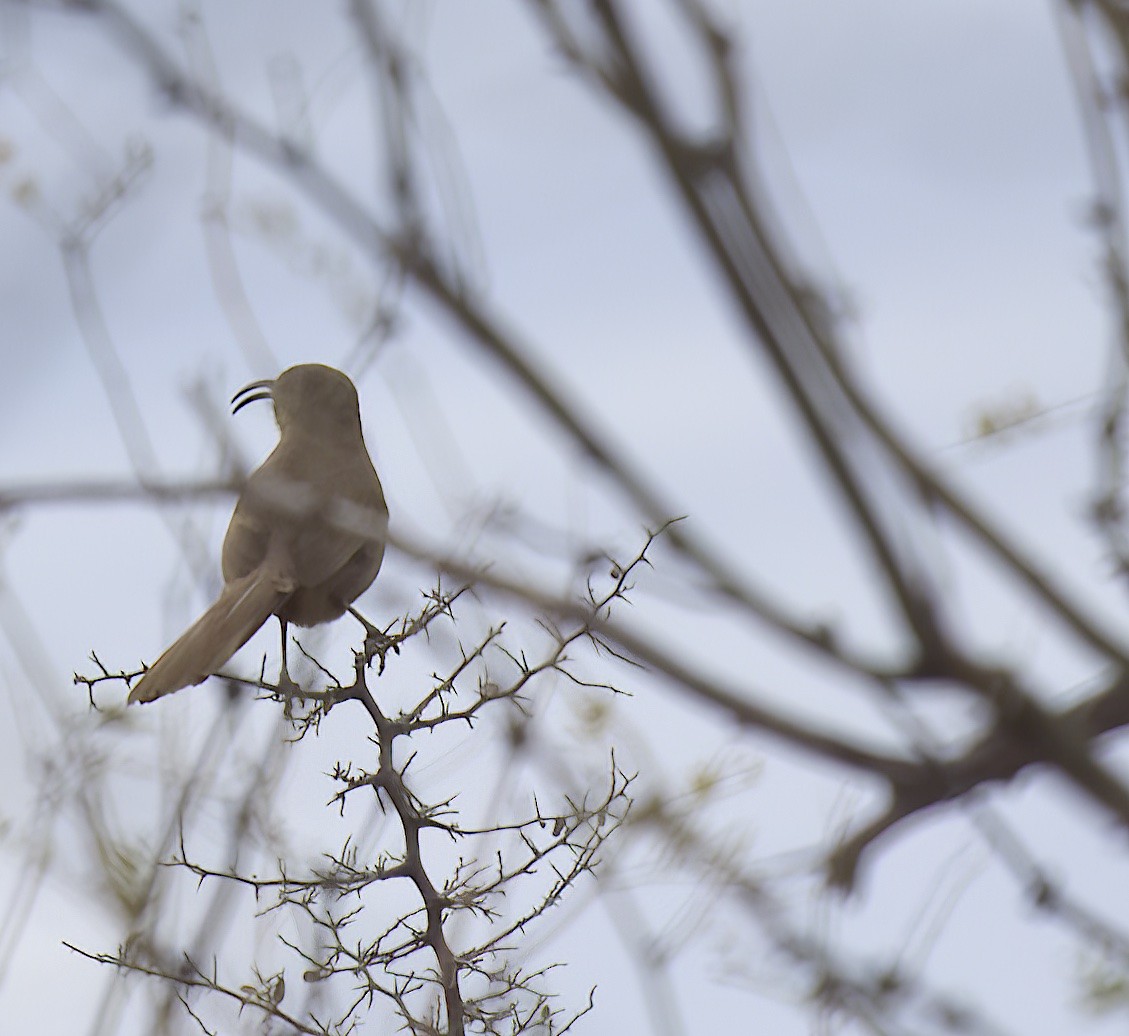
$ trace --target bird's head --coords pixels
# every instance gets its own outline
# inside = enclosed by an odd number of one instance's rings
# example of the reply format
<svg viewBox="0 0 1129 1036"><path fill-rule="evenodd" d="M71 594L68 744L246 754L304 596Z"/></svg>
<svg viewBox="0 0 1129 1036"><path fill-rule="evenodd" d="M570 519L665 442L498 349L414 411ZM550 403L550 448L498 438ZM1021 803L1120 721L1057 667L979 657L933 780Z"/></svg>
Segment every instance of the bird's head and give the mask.
<svg viewBox="0 0 1129 1036"><path fill-rule="evenodd" d="M278 425L283 434L293 428L301 429L304 434L338 436L360 432L359 402L355 387L350 379L339 370L322 364L302 364L286 369L277 378L252 382L241 389L232 397L233 415L250 402L267 399L272 400Z"/></svg>

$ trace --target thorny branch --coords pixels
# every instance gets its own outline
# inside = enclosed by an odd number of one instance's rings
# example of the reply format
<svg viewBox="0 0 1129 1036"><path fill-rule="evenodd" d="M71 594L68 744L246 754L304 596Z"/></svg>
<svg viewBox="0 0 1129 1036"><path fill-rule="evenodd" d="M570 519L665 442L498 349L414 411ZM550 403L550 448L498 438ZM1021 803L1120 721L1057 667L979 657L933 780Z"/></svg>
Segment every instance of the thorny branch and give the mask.
<svg viewBox="0 0 1129 1036"><path fill-rule="evenodd" d="M312 1017L296 1021L281 1010L282 974L236 989L189 958L172 971L142 943L124 947L116 954L88 954L95 959L167 979L180 987L212 990L285 1021L303 1032L345 1033L376 996L392 1002L412 1032L460 1034L472 1023L485 1032L520 1032L560 1013L537 987L537 976L506 969L503 959L510 938L537 922L581 877L596 870L600 848L617 830L627 812L629 779L611 758L607 784L599 798L566 799L561 810L546 814L535 801L531 815L515 821L469 826L458 820L453 800L427 803L413 790L409 774L415 754L400 762L399 742L444 727L472 727L487 710L504 703L520 710L535 681L554 675L591 687L570 668L570 650L594 636L589 620L568 631L546 626L551 648L535 663L505 647L502 627L492 628L443 675L411 704L391 712L379 703L372 680L391 678L389 652L397 656L438 621L454 619L456 602L467 590L430 592L421 611L379 631L363 618L367 633L362 650L356 651L350 684L337 683L323 666L318 669L331 683L324 691L258 681L251 683L288 706L305 703L306 713L290 716L298 739L315 729L331 709L347 701L359 702L373 722L378 762L371 772L338 763L332 776L342 787L331 799L344 810L347 800L364 789L395 817L403 847L381 849L374 864L361 865L357 848L348 844L324 866L298 878L280 862L278 876L266 878L193 862L183 844L165 866L186 871L200 882L217 881L251 889L255 897L274 896L267 911L297 910L320 932L321 953L315 957L284 938L284 944L303 961L305 982L322 982L344 975L361 994L341 1017L329 1024ZM357 945L345 939L346 930L360 923L367 889L397 879L411 882L421 905L397 917L376 937ZM498 849L494 860L476 848L458 855L447 878L438 881L422 836L434 830L456 844L513 837L513 847ZM629 593L636 568L646 563L646 547L629 563L616 566L606 588L589 587L589 616L602 615ZM500 909L547 864L555 877L524 909L509 917ZM457 950L451 941L452 920L460 914L478 918L487 925L482 938ZM112 673L95 657L98 674L75 678L91 690L113 679L129 683L135 674ZM441 992L442 1024L419 1004L433 985ZM465 992L465 984L488 976L488 990ZM417 960L426 950L435 962L433 970ZM493 673L498 667L512 674L504 681ZM350 899L356 901L343 912L338 907Z"/></svg>

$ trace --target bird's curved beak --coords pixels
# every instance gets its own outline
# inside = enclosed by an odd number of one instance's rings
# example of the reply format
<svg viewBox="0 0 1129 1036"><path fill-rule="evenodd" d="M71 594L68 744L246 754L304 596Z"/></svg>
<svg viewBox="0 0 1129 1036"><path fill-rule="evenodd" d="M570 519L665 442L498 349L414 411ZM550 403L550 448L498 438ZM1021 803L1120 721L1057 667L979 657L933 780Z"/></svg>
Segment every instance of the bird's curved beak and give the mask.
<svg viewBox="0 0 1129 1036"><path fill-rule="evenodd" d="M272 399L273 379L254 381L240 389L231 399L233 415L249 403L260 400Z"/></svg>

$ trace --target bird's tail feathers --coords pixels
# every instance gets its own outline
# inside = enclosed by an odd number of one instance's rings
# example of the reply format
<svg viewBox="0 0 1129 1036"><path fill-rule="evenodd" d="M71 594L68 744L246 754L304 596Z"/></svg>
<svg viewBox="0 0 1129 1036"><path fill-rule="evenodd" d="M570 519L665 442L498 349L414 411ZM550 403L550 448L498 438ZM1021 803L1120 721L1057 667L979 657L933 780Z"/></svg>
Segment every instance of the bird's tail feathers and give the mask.
<svg viewBox="0 0 1129 1036"><path fill-rule="evenodd" d="M284 582L260 568L246 576L228 583L217 600L153 664L131 690L129 702L148 702L191 685L198 684L221 668L252 636L290 595L291 589Z"/></svg>

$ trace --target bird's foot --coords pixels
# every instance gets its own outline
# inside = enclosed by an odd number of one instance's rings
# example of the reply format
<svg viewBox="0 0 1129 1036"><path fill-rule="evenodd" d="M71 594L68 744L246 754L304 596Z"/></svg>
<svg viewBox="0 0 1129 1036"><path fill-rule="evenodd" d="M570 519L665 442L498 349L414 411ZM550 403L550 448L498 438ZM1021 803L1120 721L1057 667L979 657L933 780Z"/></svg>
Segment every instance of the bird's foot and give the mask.
<svg viewBox="0 0 1129 1036"><path fill-rule="evenodd" d="M293 707L296 701L304 704L305 700L302 688L292 679L284 662L283 662L276 685L275 692L284 705L284 715L288 721L293 718Z"/></svg>
<svg viewBox="0 0 1129 1036"><path fill-rule="evenodd" d="M366 633L363 650L366 665L371 664L374 659L379 659L378 674L383 672L387 656L390 651L399 654L400 650L400 639L392 636L385 630L377 626L351 606L347 609L350 614L362 624Z"/></svg>

